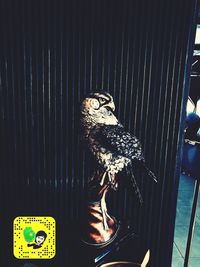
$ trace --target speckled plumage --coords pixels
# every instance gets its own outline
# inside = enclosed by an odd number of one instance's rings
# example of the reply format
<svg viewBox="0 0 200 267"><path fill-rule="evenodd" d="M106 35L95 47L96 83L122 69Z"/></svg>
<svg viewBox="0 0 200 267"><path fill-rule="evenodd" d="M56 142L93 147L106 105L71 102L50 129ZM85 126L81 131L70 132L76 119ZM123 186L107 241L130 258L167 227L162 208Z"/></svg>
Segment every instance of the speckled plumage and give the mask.
<svg viewBox="0 0 200 267"><path fill-rule="evenodd" d="M133 135L125 130L113 113L115 108L112 96L107 93L94 93L86 97L82 103L81 110L81 121L83 132L83 137L87 146L95 158L98 163L99 167L105 172L109 174L113 177L121 171L128 167L132 166L132 162L136 162L146 170L148 174L155 180L156 179L153 173L146 167L141 145L138 139ZM142 200L141 195L138 188L135 180L132 173L132 181L136 192L141 202Z"/></svg>
<svg viewBox="0 0 200 267"><path fill-rule="evenodd" d="M115 125L98 125L92 128L88 139L89 143L89 147L91 151L96 158L98 162L104 169L112 174L116 174L120 171L122 171L124 167L131 163L131 161L135 159L139 160L143 160L141 145L139 141L132 135L130 133L126 132L123 126L119 124Z"/></svg>

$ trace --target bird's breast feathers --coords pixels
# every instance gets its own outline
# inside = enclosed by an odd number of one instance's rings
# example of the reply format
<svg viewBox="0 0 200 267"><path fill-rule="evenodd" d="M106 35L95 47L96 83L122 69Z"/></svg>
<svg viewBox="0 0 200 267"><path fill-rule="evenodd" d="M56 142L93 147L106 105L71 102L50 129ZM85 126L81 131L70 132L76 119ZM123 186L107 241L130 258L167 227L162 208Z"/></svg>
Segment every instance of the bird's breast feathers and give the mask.
<svg viewBox="0 0 200 267"><path fill-rule="evenodd" d="M114 174L118 173L120 171L132 161L128 158L123 156L113 150L108 148L107 144L104 142L103 137L99 142L98 139L100 138L96 138L97 133L99 129L96 129L90 132L92 133L89 136L88 141L88 145L90 150L96 159L98 163L102 168L111 173Z"/></svg>

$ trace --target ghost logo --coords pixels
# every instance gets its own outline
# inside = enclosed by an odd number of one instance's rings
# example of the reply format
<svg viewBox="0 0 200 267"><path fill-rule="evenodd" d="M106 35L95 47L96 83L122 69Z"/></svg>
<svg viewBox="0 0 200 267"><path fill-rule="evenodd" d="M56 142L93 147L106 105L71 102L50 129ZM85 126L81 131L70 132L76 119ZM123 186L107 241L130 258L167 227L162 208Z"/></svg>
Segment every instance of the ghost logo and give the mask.
<svg viewBox="0 0 200 267"><path fill-rule="evenodd" d="M33 249L36 249L41 248L47 236L47 234L43 231L38 231L35 238L35 243L32 244L28 244L28 247L31 247L32 245Z"/></svg>

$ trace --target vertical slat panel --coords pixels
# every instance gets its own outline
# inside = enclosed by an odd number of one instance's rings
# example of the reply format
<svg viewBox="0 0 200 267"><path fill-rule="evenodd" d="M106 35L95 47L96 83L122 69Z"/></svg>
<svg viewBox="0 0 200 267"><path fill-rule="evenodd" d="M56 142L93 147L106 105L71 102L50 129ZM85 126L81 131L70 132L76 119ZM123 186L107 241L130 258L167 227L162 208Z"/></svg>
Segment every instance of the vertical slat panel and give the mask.
<svg viewBox="0 0 200 267"><path fill-rule="evenodd" d="M128 130L137 135L142 142L147 163L160 179L158 185L153 184L148 178L138 173L137 177L144 199L144 204L141 208L134 196L123 186L109 196L111 211L120 219L128 221L140 235L142 242L151 247L152 252L151 267L168 267L170 262L174 217L178 179L177 170L180 164L180 158L176 153L180 148L183 125L185 100L187 95L189 75L189 62L191 55L192 28L196 2L187 0L167 1L77 1L20 1L1 1L0 27L1 45L0 54L0 87L1 157L1 182L0 197L1 203L6 203L6 211L1 204L2 226L0 232L5 243L0 253L12 259L12 245L6 236L12 233L12 219L18 215L50 215L56 217L58 224L58 257L48 262L48 266L62 266L67 264L68 257L66 239L67 232L66 227L68 223L80 220L84 193L87 187L87 181L92 170L90 156L83 151L79 131L79 111L80 101L86 93L103 89L109 91L114 97L117 109L116 114ZM8 201L11 195L13 202Z"/></svg>

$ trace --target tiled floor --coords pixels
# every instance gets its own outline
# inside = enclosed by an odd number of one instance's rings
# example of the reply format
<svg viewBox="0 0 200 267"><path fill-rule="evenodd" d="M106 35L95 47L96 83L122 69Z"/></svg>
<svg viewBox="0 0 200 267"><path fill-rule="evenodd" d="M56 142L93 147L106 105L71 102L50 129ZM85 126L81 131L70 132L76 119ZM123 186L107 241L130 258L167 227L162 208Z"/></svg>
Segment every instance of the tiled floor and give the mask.
<svg viewBox="0 0 200 267"><path fill-rule="evenodd" d="M183 267L186 245L187 238L191 212L193 197L194 186L195 182L194 179L185 175L181 175L180 180L178 198L176 216L176 221L174 241L173 257L172 262L172 267ZM196 221L190 256L189 267L200 267L200 193L199 196L197 211Z"/></svg>

